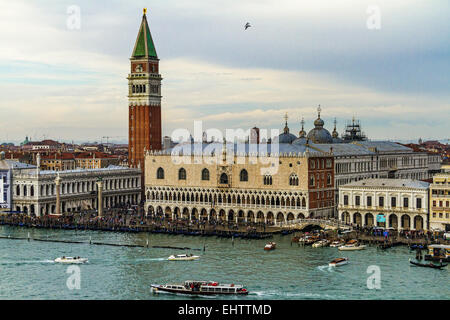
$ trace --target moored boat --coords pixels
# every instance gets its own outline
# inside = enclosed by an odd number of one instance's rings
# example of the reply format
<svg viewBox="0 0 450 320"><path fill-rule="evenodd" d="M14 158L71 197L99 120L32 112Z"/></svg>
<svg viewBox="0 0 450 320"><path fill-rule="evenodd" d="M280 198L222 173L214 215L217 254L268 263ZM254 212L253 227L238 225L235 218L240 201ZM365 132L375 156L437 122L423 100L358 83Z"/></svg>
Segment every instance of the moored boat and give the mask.
<svg viewBox="0 0 450 320"><path fill-rule="evenodd" d="M315 248L328 246L329 242L328 240L324 239L322 240L320 240L314 243L313 243L312 247L314 247Z"/></svg>
<svg viewBox="0 0 450 320"><path fill-rule="evenodd" d="M190 261L199 259L200 257L195 255L189 254L183 254L179 255L173 255L169 256L167 260L172 261Z"/></svg>
<svg viewBox="0 0 450 320"><path fill-rule="evenodd" d="M274 250L276 247L276 243L274 242L270 242L266 244L264 248L264 250Z"/></svg>
<svg viewBox="0 0 450 320"><path fill-rule="evenodd" d="M331 261L329 264L330 267L334 267L344 265L348 263L348 258L344 257L342 258L337 258Z"/></svg>
<svg viewBox="0 0 450 320"><path fill-rule="evenodd" d="M231 284L221 284L217 282L211 281L194 281L188 280L181 284L168 284L162 285L152 284L151 287L153 293L164 292L175 293L179 294L202 295L248 295L248 290L241 285Z"/></svg>
<svg viewBox="0 0 450 320"><path fill-rule="evenodd" d="M366 246L365 245L361 245L356 241L358 240L351 240L346 243L346 244L339 247L338 246L338 250L343 251L354 251L361 250L365 249Z"/></svg>
<svg viewBox="0 0 450 320"><path fill-rule="evenodd" d="M62 256L64 257L59 257L54 260L54 262L58 263L75 264L79 264L88 262L88 260L87 258L75 257L68 257Z"/></svg>
<svg viewBox="0 0 450 320"><path fill-rule="evenodd" d="M343 245L344 243L340 241L333 241L330 245L330 247L338 247Z"/></svg>

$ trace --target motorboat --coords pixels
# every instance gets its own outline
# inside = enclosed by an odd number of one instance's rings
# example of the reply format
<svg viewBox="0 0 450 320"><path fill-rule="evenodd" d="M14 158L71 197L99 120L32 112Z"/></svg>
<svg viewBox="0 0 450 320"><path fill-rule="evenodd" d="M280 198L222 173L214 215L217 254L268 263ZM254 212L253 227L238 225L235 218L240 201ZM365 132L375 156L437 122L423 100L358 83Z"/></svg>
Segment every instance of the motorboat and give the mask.
<svg viewBox="0 0 450 320"><path fill-rule="evenodd" d="M191 254L182 254L180 255L173 255L169 256L167 260L172 261L190 261L199 259L201 257Z"/></svg>
<svg viewBox="0 0 450 320"><path fill-rule="evenodd" d="M365 249L366 246L365 245L361 245L356 241L358 240L351 240L346 243L346 244L339 247L338 246L338 250L343 251L354 251L361 250Z"/></svg>
<svg viewBox="0 0 450 320"><path fill-rule="evenodd" d="M264 248L264 250L274 250L276 247L276 243L274 242L270 242L266 244Z"/></svg>
<svg viewBox="0 0 450 320"><path fill-rule="evenodd" d="M331 241L330 247L338 247L343 245L343 242L339 241L333 241L332 243Z"/></svg>
<svg viewBox="0 0 450 320"><path fill-rule="evenodd" d="M442 264L442 263L438 265L434 264L430 262L431 263L421 263L413 261L410 259L409 258L409 262L414 265L422 267L425 267L437 269L441 269L447 266L447 264Z"/></svg>
<svg viewBox="0 0 450 320"><path fill-rule="evenodd" d="M88 262L88 260L87 258L75 257L68 257L62 256L64 257L59 257L54 260L54 262L58 263L75 264L80 264Z"/></svg>
<svg viewBox="0 0 450 320"><path fill-rule="evenodd" d="M316 248L320 247L324 247L328 246L329 242L328 240L324 239L322 240L320 240L314 243L313 243L312 247Z"/></svg>
<svg viewBox="0 0 450 320"><path fill-rule="evenodd" d="M348 262L348 258L344 257L342 258L337 258L331 261L329 264L330 267L335 267L347 264Z"/></svg>
<svg viewBox="0 0 450 320"><path fill-rule="evenodd" d="M428 246L428 252L429 253L424 256L425 260L430 261L437 261L450 262L450 245L437 244L433 244Z"/></svg>
<svg viewBox="0 0 450 320"><path fill-rule="evenodd" d="M152 284L151 287L153 293L166 292L179 294L202 295L248 295L248 290L241 285L231 284L221 284L217 282L211 281L196 281L188 280L181 284L166 284L164 285Z"/></svg>

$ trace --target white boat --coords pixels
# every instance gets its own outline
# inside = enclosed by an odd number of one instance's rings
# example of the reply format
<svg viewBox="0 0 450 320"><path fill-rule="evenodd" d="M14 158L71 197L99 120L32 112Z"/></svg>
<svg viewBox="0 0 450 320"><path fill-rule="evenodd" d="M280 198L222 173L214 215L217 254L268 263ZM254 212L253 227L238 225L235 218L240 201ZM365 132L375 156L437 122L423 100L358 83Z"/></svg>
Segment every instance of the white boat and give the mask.
<svg viewBox="0 0 450 320"><path fill-rule="evenodd" d="M324 247L328 245L329 243L329 241L324 239L325 240L320 240L316 242L311 246L315 248L321 247Z"/></svg>
<svg viewBox="0 0 450 320"><path fill-rule="evenodd" d="M338 247L338 250L343 251L354 251L361 250L365 249L366 246L365 245L353 244L348 244Z"/></svg>
<svg viewBox="0 0 450 320"><path fill-rule="evenodd" d="M200 257L195 255L189 254L183 254L179 255L173 255L169 256L167 260L172 261L190 261L199 259Z"/></svg>
<svg viewBox="0 0 450 320"><path fill-rule="evenodd" d="M270 242L266 244L264 248L264 250L274 250L276 247L276 243L274 242Z"/></svg>
<svg viewBox="0 0 450 320"><path fill-rule="evenodd" d="M221 284L217 282L211 281L185 281L184 283L178 284L167 284L163 285L153 284L151 286L153 293L166 292L179 294L202 295L248 295L248 290L244 286L235 284Z"/></svg>
<svg viewBox="0 0 450 320"><path fill-rule="evenodd" d="M344 257L342 258L337 258L331 261L329 264L330 267L335 267L347 264L348 262L348 258Z"/></svg>
<svg viewBox="0 0 450 320"><path fill-rule="evenodd" d="M330 247L339 247L343 245L344 244L340 241L333 241L330 245Z"/></svg>
<svg viewBox="0 0 450 320"><path fill-rule="evenodd" d="M64 257L59 257L54 260L54 262L59 263L75 264L79 264L88 262L88 260L87 258L75 257L68 257L62 256Z"/></svg>

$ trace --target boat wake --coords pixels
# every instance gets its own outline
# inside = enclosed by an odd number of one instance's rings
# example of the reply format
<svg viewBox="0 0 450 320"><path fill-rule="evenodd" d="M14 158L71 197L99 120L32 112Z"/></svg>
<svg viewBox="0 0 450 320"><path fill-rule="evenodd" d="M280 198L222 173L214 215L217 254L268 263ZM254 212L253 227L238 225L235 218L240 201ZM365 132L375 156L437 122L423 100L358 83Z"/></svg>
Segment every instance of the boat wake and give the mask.
<svg viewBox="0 0 450 320"><path fill-rule="evenodd" d="M29 261L23 260L25 261L0 261L0 265L13 265L32 264L43 264L52 263L50 264L56 263L52 260L33 260Z"/></svg>
<svg viewBox="0 0 450 320"><path fill-rule="evenodd" d="M166 258L144 258L140 259L137 259L134 261L139 262L154 261L165 261L168 259Z"/></svg>
<svg viewBox="0 0 450 320"><path fill-rule="evenodd" d="M317 269L323 272L335 272L335 268L331 267L328 265L320 265L322 266L318 266Z"/></svg>
<svg viewBox="0 0 450 320"><path fill-rule="evenodd" d="M334 299L334 297L327 294L320 294L304 292L293 292L271 291L250 291L248 296L252 296L256 295L257 297L270 299L279 298L281 299L286 298L296 298L300 299L303 298L309 299L307 298L314 299Z"/></svg>

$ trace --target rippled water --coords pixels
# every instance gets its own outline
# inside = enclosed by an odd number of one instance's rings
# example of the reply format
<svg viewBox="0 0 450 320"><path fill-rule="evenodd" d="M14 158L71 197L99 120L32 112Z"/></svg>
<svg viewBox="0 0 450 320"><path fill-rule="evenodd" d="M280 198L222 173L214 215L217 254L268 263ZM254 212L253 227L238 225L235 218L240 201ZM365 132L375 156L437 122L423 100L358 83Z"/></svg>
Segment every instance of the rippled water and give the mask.
<svg viewBox="0 0 450 320"><path fill-rule="evenodd" d="M31 237L86 241L98 241L115 243L144 244L149 240L150 245L202 248L206 244L206 251L190 251L201 255L200 261L176 262L166 260L169 255L183 253L179 250L152 248L135 248L43 242L22 240L0 239L0 299L219 299L223 297L190 297L168 294L151 294L150 283L181 282L185 280L212 280L231 283L244 284L250 292L247 299L450 299L450 267L440 270L410 266L408 259L416 254L405 247L397 247L382 251L373 246L361 251L340 253L336 248L319 248L291 246L291 236L275 236L273 240L277 242L277 249L269 252L263 250L266 240L253 240L235 239L233 244L231 239L205 237L135 234L88 231L40 230L0 226L0 235L23 236L30 232ZM69 290L65 284L69 276L66 272L68 266L53 263L53 259L63 255L88 257L90 262L81 266L81 290ZM381 271L381 289L367 289L367 268L371 265L378 265ZM328 262L339 256L349 256L349 264L335 268L328 267Z"/></svg>

